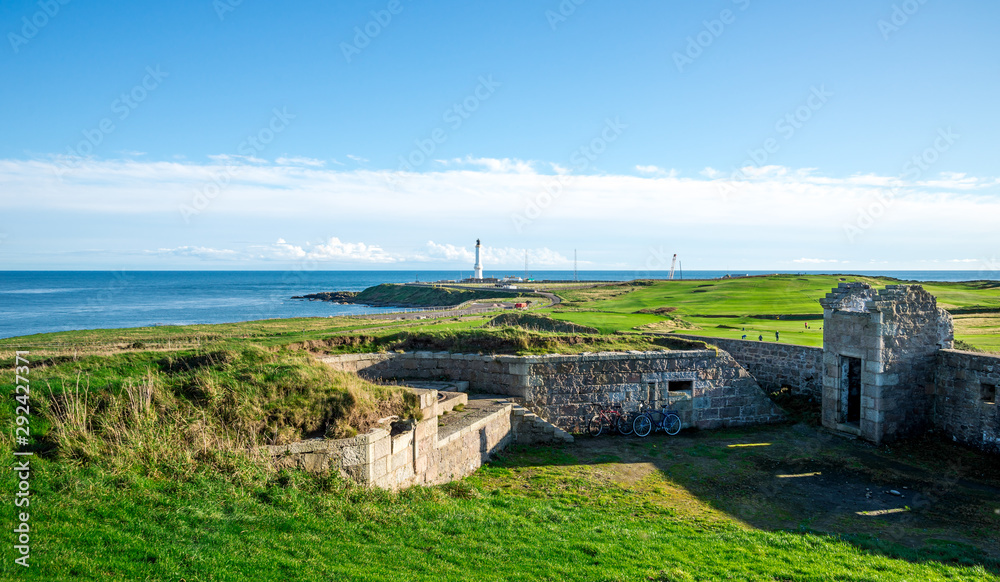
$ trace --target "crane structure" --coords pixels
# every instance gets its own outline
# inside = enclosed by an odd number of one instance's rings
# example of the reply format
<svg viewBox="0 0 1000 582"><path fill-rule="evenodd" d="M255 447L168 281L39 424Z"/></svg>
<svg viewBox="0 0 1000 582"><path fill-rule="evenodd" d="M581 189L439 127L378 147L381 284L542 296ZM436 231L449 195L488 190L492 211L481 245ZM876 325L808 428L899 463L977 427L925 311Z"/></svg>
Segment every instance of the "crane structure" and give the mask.
<svg viewBox="0 0 1000 582"><path fill-rule="evenodd" d="M668 278L669 280L673 280L674 276L675 269L677 261L677 256L676 252L673 256L671 265Z"/></svg>

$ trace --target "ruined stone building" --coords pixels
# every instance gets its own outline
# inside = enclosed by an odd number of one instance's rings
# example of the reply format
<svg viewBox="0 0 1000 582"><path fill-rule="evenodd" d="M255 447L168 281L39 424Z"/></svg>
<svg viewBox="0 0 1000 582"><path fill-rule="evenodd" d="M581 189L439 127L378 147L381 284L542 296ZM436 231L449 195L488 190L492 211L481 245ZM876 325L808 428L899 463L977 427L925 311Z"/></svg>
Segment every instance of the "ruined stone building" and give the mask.
<svg viewBox="0 0 1000 582"><path fill-rule="evenodd" d="M360 482L388 488L444 482L468 474L509 442L559 442L571 438L566 432L581 431L597 407L620 407L628 412L645 405L677 409L684 426L705 429L742 426L783 421L786 415L766 394L783 388L821 403L823 427L878 444L933 431L957 442L1000 454L1000 415L996 401L996 387L1000 382L1000 356L954 350L952 316L937 306L936 299L919 285L890 285L879 291L864 283L842 283L822 299L824 346L819 348L759 341L687 336L688 349L530 356L422 352L337 355L322 358L328 365L375 380L449 381L490 397L483 401L429 389L420 394L425 419L400 432L381 429L343 441L313 441L269 448L271 454L307 468L336 469ZM459 399L472 408L461 417L439 420Z"/></svg>
<svg viewBox="0 0 1000 582"><path fill-rule="evenodd" d="M843 283L821 300L824 311L824 344L822 356L822 423L827 428L856 435L875 443L921 434L932 428L940 430L957 441L987 449L997 449L1000 442L1000 419L997 412L995 388L1000 378L1000 358L954 350L952 317L937 305L936 298L918 285L890 285L879 291L864 283Z"/></svg>
<svg viewBox="0 0 1000 582"><path fill-rule="evenodd" d="M876 443L925 431L931 426L934 406L934 375L938 350L953 348L953 328L951 315L936 305L936 298L918 286L890 285L879 291L864 283L844 283L821 300L824 311L824 331L822 414L824 426L857 435Z"/></svg>

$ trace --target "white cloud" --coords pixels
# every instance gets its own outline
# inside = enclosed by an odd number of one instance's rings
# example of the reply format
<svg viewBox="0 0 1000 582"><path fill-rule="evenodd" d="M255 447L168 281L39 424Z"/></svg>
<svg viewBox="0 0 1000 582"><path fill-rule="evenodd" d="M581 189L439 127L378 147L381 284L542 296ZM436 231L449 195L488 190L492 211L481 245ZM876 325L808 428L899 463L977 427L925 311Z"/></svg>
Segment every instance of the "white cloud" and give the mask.
<svg viewBox="0 0 1000 582"><path fill-rule="evenodd" d="M326 164L323 160L305 157L280 157L275 160L275 164L282 165L301 166L322 167Z"/></svg>
<svg viewBox="0 0 1000 582"><path fill-rule="evenodd" d="M440 244L428 240L425 260L442 260L450 262L474 262L474 250L466 247L449 244Z"/></svg>
<svg viewBox="0 0 1000 582"><path fill-rule="evenodd" d="M460 169L418 173L263 165L229 158L218 164L121 160L104 161L86 160L67 168L52 160L0 160L0 208L111 213L162 213L181 217L180 207L194 204L196 195L222 176L221 186L200 212L217 216L259 216L277 219L325 215L349 222L422 224L432 228L474 222L513 232L511 216L528 213L539 230L559 223L611 237L641 229L660 228L668 216L674 225L756 225L760 228L808 226L812 229L840 226L887 192L892 179L861 175L838 179L779 167L761 168L754 178L732 183L728 177L655 179L626 175L572 175L564 180L554 175L508 172L511 164L499 163L482 172ZM929 227L938 236L995 230L993 223L1000 212L1000 199L993 189L945 191L905 183L877 228L900 232ZM734 183L736 192L724 198L723 185Z"/></svg>
<svg viewBox="0 0 1000 582"><path fill-rule="evenodd" d="M675 178L678 174L676 169L666 170L660 167L653 165L636 165L635 168L641 174L654 177L664 177Z"/></svg>
<svg viewBox="0 0 1000 582"><path fill-rule="evenodd" d="M351 154L347 154L346 157L360 164L361 163L366 163L370 161L369 159Z"/></svg>
<svg viewBox="0 0 1000 582"><path fill-rule="evenodd" d="M344 240L369 242L276 243L258 254L382 264L410 261L435 261L471 265L471 245L451 248L441 241L482 238L497 245L488 248L487 265L522 266L524 247L531 249L530 264L567 268L566 249L590 247L587 257L607 249L599 264L643 264L646 247L664 245L682 252L684 244L711 250L700 264L715 268L748 261L729 257L753 249L758 265L772 263L792 251L802 259L838 257L842 264L862 264L872 257L936 258L943 261L997 248L1000 238L994 222L1000 214L1000 186L996 178L949 174L923 183L869 173L836 178L811 170L773 166L749 173L747 179L732 181L730 174L706 169L701 176L683 177L602 174L538 173L533 169L550 167L536 162L471 158L438 171L393 172L265 163L227 155L205 165L185 161L75 160L66 168L58 159L0 160L0 213L40 212L104 218L106 223L121 222L123 215L155 215L155 222L191 229L191 248L228 246L211 238L208 223L233 229L244 221L265 221L281 228L264 239L321 219L332 223ZM895 193L853 245L848 242L843 226L855 223L889 193ZM219 182L189 226L183 221L181 207L195 205L196 197ZM514 216L531 218L523 230L514 229ZM137 248L170 247L153 241ZM631 244L628 257L614 254ZM724 197L725 185L734 185L734 191ZM430 237L440 248L422 245Z"/></svg>
<svg viewBox="0 0 1000 582"><path fill-rule="evenodd" d="M154 250L147 250L146 253L164 256L181 257L191 257L206 260L235 260L241 258L241 253L234 250L226 249L218 249L196 246L182 246L174 248L161 248Z"/></svg>
<svg viewBox="0 0 1000 582"><path fill-rule="evenodd" d="M286 242L283 238L279 238L270 248L271 256L278 259L297 259L333 262L366 263L394 263L400 259L384 251L381 247L360 242L344 242L336 237L331 237L324 243L297 245Z"/></svg>
<svg viewBox="0 0 1000 582"><path fill-rule="evenodd" d="M246 162L256 164L268 164L267 160L252 156L232 154L216 154L207 156L211 161L222 163L235 163Z"/></svg>
<svg viewBox="0 0 1000 582"><path fill-rule="evenodd" d="M491 158L466 156L465 158L456 158L449 160L435 160L446 166L469 166L480 167L490 172L501 173L535 174L534 162L516 159L506 158L501 159Z"/></svg>
<svg viewBox="0 0 1000 582"><path fill-rule="evenodd" d="M793 263L806 264L818 264L835 263L839 263L843 261L841 261L834 259L807 258L801 258L792 260Z"/></svg>
<svg viewBox="0 0 1000 582"><path fill-rule="evenodd" d="M570 261L563 255L548 248L537 248L531 249L507 247L493 247L483 245L481 253L481 259L486 269L493 268L510 268L523 266L526 249L528 254L529 268L538 267L566 267ZM461 246L450 244L440 244L433 241L428 241L425 252L412 257L417 260L465 263L471 268L475 261L474 246Z"/></svg>

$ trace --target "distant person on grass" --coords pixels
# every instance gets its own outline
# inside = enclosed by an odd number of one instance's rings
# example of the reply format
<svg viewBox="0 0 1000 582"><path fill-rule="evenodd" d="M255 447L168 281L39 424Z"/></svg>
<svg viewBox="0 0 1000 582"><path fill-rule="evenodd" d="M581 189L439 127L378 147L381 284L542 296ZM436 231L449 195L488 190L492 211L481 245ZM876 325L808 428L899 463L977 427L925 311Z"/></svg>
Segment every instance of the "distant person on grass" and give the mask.
<svg viewBox="0 0 1000 582"><path fill-rule="evenodd" d="M779 332L777 331L775 331L775 335L776 341L779 341Z"/></svg>
<svg viewBox="0 0 1000 582"><path fill-rule="evenodd" d="M762 341L763 339L763 338L762 334L760 334L758 339L760 340L758 341Z"/></svg>

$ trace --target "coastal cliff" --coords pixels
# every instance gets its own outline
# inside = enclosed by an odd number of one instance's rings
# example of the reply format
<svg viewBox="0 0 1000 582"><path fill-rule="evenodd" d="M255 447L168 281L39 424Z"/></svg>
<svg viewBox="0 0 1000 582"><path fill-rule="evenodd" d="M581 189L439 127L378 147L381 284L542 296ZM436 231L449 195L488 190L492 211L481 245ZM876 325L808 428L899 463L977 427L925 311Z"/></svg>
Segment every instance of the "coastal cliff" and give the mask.
<svg viewBox="0 0 1000 582"><path fill-rule="evenodd" d="M302 299L327 301L350 304L360 304L381 307L448 307L458 305L467 301L509 298L512 292L500 290L472 290L425 286L393 284L381 284L359 292L337 291L322 292L292 297L294 299Z"/></svg>

